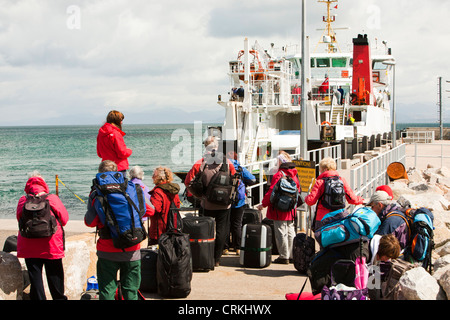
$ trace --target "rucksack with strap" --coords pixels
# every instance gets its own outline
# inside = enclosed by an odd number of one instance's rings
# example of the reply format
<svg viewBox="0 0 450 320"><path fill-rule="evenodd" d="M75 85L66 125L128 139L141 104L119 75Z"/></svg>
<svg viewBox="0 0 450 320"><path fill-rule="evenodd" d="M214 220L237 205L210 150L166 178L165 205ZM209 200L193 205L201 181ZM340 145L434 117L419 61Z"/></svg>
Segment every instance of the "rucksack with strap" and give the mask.
<svg viewBox="0 0 450 320"><path fill-rule="evenodd" d="M142 222L142 218L146 210L142 188L124 178L122 173L118 172L106 172L102 173L98 173L93 181L93 189L97 192L95 206L101 222L105 227L99 230L99 234L102 239L112 239L114 247L124 249L138 244L147 238L147 233Z"/></svg>
<svg viewBox="0 0 450 320"><path fill-rule="evenodd" d="M389 261L380 263L380 269L384 270L387 269L381 282L380 299L385 300L397 300L400 298L401 294L399 283L400 278L409 270L418 266L402 259L398 258Z"/></svg>
<svg viewBox="0 0 450 320"><path fill-rule="evenodd" d="M203 183L203 172L206 166L206 162L204 159L199 169L199 171L189 183L187 187L188 191L195 197L198 198L202 198L205 192L205 187Z"/></svg>
<svg viewBox="0 0 450 320"><path fill-rule="evenodd" d="M226 157L223 155L223 163L219 164L219 169L214 175L211 179L206 189L206 200L212 203L219 205L228 206L233 202L239 181L238 176L232 176L229 172L229 168Z"/></svg>
<svg viewBox="0 0 450 320"><path fill-rule="evenodd" d="M345 208L346 199L345 198L346 195L343 182L338 175L329 177L322 178L324 181L324 191L321 197L321 204L326 208L333 211Z"/></svg>
<svg viewBox="0 0 450 320"><path fill-rule="evenodd" d="M298 200L299 196L299 192L298 187L295 181L292 177L288 176L281 170L282 176L274 187L270 196L270 202L275 209L282 212L288 212L292 210L296 207Z"/></svg>
<svg viewBox="0 0 450 320"><path fill-rule="evenodd" d="M328 213L320 222L316 222L315 238L324 249L329 246L359 241L361 237L364 239L371 239L377 230L381 223L381 222L376 213L369 207L361 207L356 209L353 213L349 214L346 209L342 209Z"/></svg>
<svg viewBox="0 0 450 320"><path fill-rule="evenodd" d="M434 242L433 237L434 237L433 230L434 229L433 225L434 217L432 213L429 209L425 208L420 208L415 210L411 230L410 244L407 251L408 253L414 260L422 262L422 266L425 268L429 267L431 273L431 253L434 246Z"/></svg>
<svg viewBox="0 0 450 320"><path fill-rule="evenodd" d="M53 236L57 229L57 218L53 213L49 202L47 198L48 194L38 196L30 194L26 196L26 200L24 204L22 214L19 220L19 230L21 235L26 238L40 238ZM62 229L62 225L60 221L60 225Z"/></svg>

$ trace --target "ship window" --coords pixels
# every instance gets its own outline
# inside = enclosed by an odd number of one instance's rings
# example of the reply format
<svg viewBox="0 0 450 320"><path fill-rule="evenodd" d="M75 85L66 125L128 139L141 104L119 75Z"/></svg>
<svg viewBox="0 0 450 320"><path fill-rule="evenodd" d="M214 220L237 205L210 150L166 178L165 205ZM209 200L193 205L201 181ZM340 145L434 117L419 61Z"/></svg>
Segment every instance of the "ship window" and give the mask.
<svg viewBox="0 0 450 320"><path fill-rule="evenodd" d="M332 61L332 67L346 67L347 59L345 58L333 58Z"/></svg>
<svg viewBox="0 0 450 320"><path fill-rule="evenodd" d="M318 67L330 67L330 59L328 58L316 58L317 66Z"/></svg>
<svg viewBox="0 0 450 320"><path fill-rule="evenodd" d="M385 70L387 69L387 65L384 64L380 61L375 61L373 64L373 70Z"/></svg>
<svg viewBox="0 0 450 320"><path fill-rule="evenodd" d="M352 59L351 57L349 66L352 67L353 65L353 57Z"/></svg>
<svg viewBox="0 0 450 320"><path fill-rule="evenodd" d="M311 58L311 65L310 65L312 68L315 67L315 59L313 58Z"/></svg>

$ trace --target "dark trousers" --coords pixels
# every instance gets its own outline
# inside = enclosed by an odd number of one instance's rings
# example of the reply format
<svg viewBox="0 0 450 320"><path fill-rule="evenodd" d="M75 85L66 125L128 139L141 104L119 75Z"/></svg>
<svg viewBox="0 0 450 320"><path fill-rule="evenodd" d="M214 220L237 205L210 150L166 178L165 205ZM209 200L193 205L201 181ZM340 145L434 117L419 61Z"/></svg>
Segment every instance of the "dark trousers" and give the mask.
<svg viewBox="0 0 450 320"><path fill-rule="evenodd" d="M230 209L218 210L208 210L201 208L199 211L200 215L212 217L215 219L216 227L216 234L214 250L214 254L215 262L219 262L222 254L227 237L229 237L230 228L229 227L229 223Z"/></svg>
<svg viewBox="0 0 450 320"><path fill-rule="evenodd" d="M230 247L235 249L239 249L241 245L242 231L242 223L244 212L244 206L237 208L231 208L230 215L230 229L232 240L231 244L230 242L229 244L229 237L227 237L227 243L226 247Z"/></svg>
<svg viewBox="0 0 450 320"><path fill-rule="evenodd" d="M30 290L30 300L46 300L46 297L44 288L42 272L43 266L45 266L45 268L48 286L53 300L67 300L67 298L64 294L64 270L63 268L62 259L50 259L30 258L26 258L25 261L27 267L31 285Z"/></svg>

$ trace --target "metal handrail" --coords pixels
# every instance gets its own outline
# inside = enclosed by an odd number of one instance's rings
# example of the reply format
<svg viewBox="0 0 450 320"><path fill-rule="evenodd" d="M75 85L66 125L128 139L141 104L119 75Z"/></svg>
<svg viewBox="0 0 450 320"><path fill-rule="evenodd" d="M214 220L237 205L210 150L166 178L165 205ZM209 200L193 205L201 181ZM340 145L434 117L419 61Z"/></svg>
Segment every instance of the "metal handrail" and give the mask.
<svg viewBox="0 0 450 320"><path fill-rule="evenodd" d="M405 166L406 158L406 144L401 144L395 148L376 157L355 168L350 170L350 185L355 194L368 199L375 191L376 187L383 185L388 183L387 168L392 162L400 162Z"/></svg>

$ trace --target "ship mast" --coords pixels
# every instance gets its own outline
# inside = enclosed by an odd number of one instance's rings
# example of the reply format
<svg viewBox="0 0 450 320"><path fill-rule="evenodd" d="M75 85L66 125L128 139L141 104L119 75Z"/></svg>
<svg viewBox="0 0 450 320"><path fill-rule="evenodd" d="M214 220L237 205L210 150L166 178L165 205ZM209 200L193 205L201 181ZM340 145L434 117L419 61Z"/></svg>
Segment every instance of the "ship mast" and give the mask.
<svg viewBox="0 0 450 320"><path fill-rule="evenodd" d="M331 5L338 2L338 0L318 0L319 3L327 3L327 17L323 16L323 20L326 24L326 28L325 28L321 38L314 51L315 52L320 44L327 44L327 53L331 53L336 52L336 46L339 51L341 51L336 40L336 35L331 25L335 20L335 15L331 16Z"/></svg>

